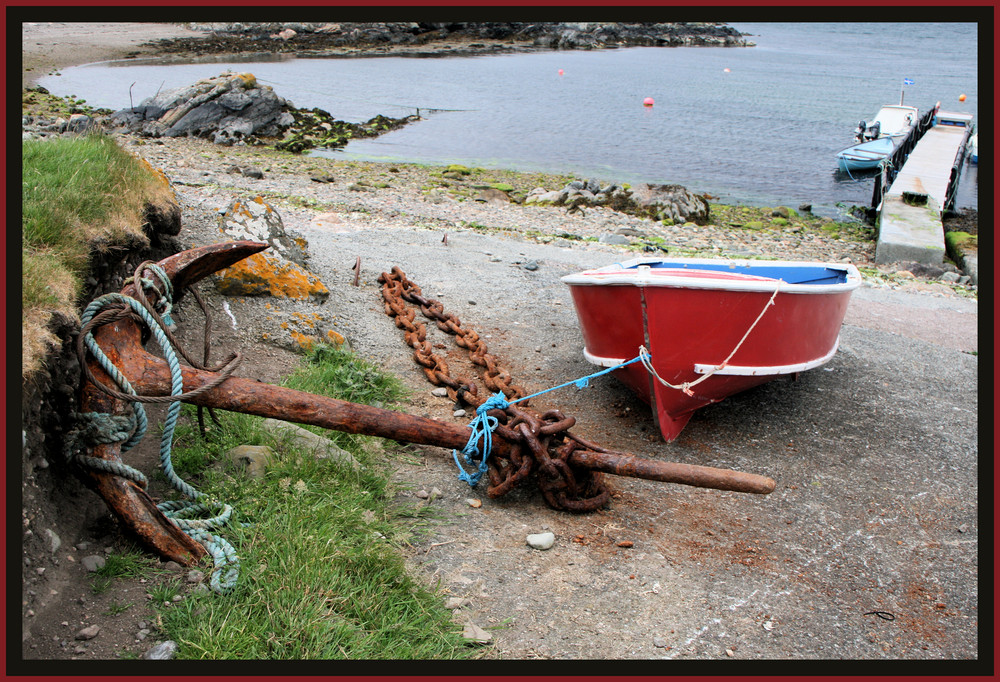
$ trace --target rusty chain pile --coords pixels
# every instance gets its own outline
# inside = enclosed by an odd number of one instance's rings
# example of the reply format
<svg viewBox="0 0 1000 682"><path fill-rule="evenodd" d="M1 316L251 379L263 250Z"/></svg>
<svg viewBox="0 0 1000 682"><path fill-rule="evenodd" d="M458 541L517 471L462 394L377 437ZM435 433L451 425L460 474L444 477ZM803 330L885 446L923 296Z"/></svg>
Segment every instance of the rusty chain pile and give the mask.
<svg viewBox="0 0 1000 682"><path fill-rule="evenodd" d="M486 493L492 498L501 497L536 472L539 486L548 504L557 509L579 512L592 511L604 505L611 495L600 474L570 464L570 456L577 450L609 452L568 432L575 423L575 418L565 416L556 409L540 415L522 408L528 404L522 399L519 408L509 404L504 410L491 410L487 413L500 421L495 433L516 446L508 458L494 457L488 460L489 485ZM399 267L393 267L390 273L382 273L379 278L386 312L404 332L406 343L414 349L414 361L421 365L429 381L436 386L444 386L453 401L477 407L487 400L479 396L476 384L463 377L453 378L445 361L433 352L424 323L416 319L416 312L408 303L418 307L424 316L434 321L439 329L455 337L455 343L468 351L472 362L484 369L482 381L491 392L502 392L511 403L528 395L523 388L512 383L509 373L499 368L496 361L476 332L463 327L456 316L445 312L440 302L423 296L420 287L408 279Z"/></svg>

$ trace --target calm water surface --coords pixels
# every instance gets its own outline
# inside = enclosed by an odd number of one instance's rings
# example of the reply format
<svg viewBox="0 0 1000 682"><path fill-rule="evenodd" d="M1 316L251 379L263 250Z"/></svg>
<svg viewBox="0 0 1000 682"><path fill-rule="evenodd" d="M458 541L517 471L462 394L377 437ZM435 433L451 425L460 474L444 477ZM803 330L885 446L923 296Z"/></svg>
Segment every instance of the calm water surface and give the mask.
<svg viewBox="0 0 1000 682"><path fill-rule="evenodd" d="M905 87L905 103L926 111L940 100L943 109L978 114L978 27L972 23L787 23L736 23L757 45L751 48L640 48L441 58L280 59L248 62L233 61L108 63L71 68L40 83L56 94L83 97L90 105L121 109L166 89L187 85L227 70L248 71L300 108L319 107L344 120L363 121L379 113L398 117L420 110L423 120L373 140L352 141L344 150L318 153L342 159L390 160L574 173L607 181L676 183L727 201L763 205L812 203L818 213L835 215L846 205L869 203L873 181L837 174L834 154L851 143L851 132L859 119L872 117L881 105L899 103L904 77L915 82ZM965 166L958 205L976 207L978 191L975 167ZM656 100L653 107L642 106L648 96Z"/></svg>

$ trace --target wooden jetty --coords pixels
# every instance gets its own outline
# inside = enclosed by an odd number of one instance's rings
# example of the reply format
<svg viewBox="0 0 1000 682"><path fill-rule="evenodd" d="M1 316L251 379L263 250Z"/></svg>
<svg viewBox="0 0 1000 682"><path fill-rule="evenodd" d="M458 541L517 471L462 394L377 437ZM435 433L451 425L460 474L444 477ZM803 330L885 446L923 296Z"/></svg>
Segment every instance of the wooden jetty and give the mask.
<svg viewBox="0 0 1000 682"><path fill-rule="evenodd" d="M883 196L879 208L879 232L875 259L877 263L908 261L937 265L943 262L945 247L942 217L944 212L953 208L955 191L958 185L972 126L972 114L938 111L934 115L933 125L923 135L908 156Z"/></svg>

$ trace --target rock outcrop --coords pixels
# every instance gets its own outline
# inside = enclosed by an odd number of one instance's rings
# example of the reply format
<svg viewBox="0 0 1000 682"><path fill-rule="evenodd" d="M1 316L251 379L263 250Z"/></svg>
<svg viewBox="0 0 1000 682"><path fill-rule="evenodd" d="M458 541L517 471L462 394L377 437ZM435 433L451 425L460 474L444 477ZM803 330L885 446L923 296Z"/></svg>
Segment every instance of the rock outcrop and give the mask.
<svg viewBox="0 0 1000 682"><path fill-rule="evenodd" d="M292 103L276 95L271 87L258 85L253 74L235 74L228 72L216 77L199 81L189 86L174 89L145 100L137 106L116 112L108 119L111 127L148 137L170 137L189 136L209 139L221 145L274 143L277 149L298 153L316 147L333 148L345 146L351 138L375 137L420 118L414 115L396 119L379 115L364 123L352 123L336 119L323 109L296 109ZM89 125L89 117L83 116L77 121L63 121L63 127Z"/></svg>
<svg viewBox="0 0 1000 682"><path fill-rule="evenodd" d="M192 85L174 89L145 100L135 107L119 111L111 116L110 125L150 137L169 137L190 136L210 139L217 144L229 145L254 141L258 138L280 138L295 121L292 104L274 93L271 87L258 84L254 75L227 72L216 77L199 81Z"/></svg>
<svg viewBox="0 0 1000 682"><path fill-rule="evenodd" d="M311 22L213 22L191 24L190 28L211 33L209 38L162 40L159 46L166 51L209 53L258 52L297 52L352 48L362 49L413 48L435 45L462 52L474 53L515 48L542 49L587 49L635 46L753 46L739 31L723 23L685 22L346 22L331 23Z"/></svg>

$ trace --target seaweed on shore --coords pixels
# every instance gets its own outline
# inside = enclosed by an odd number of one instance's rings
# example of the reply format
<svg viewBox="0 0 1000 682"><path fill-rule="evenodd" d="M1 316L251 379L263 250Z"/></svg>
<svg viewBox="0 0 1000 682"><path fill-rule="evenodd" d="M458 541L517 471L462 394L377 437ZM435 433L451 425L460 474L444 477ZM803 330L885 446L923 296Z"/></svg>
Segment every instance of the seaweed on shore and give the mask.
<svg viewBox="0 0 1000 682"><path fill-rule="evenodd" d="M419 116L411 115L400 118L392 118L380 114L363 123L353 123L335 119L330 113L318 108L311 109L296 109L291 112L295 120L282 139L274 145L275 149L298 153L314 148L339 148L344 146L353 138L376 137L389 131L398 129L412 121L419 120Z"/></svg>

